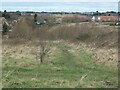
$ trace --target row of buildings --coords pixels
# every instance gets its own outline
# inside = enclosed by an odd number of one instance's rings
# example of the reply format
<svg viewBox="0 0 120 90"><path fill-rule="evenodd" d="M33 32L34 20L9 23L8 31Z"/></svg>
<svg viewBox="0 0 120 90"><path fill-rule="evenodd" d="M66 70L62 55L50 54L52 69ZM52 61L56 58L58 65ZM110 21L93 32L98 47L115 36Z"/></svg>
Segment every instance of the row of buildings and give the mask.
<svg viewBox="0 0 120 90"><path fill-rule="evenodd" d="M115 22L120 20L120 18L117 16L93 16L92 19L92 21L97 21L110 22Z"/></svg>
<svg viewBox="0 0 120 90"><path fill-rule="evenodd" d="M75 20L79 22L92 22L90 21L97 22L116 22L120 21L120 17L116 16L111 15L113 16L100 16L86 15L66 15L62 17L62 20L66 21L65 20L69 21L70 20L74 20L75 22Z"/></svg>

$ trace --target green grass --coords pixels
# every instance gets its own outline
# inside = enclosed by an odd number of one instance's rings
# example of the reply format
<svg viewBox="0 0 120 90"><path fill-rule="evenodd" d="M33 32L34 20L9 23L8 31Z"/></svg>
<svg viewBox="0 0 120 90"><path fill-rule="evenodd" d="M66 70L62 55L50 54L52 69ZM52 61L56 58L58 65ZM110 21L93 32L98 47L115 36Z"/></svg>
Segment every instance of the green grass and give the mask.
<svg viewBox="0 0 120 90"><path fill-rule="evenodd" d="M101 64L97 64L92 58L91 56L92 54L82 50L78 51L75 51L75 53L70 52L70 50L74 50L73 48L65 44L56 44L57 49L54 56L53 60L51 60L45 63L38 65L37 66L36 61L28 57L25 57L21 59L16 59L13 57L10 56L12 55L8 53L3 56L3 83L4 87L13 88L13 87L22 88L38 87L43 88L69 88L67 87L74 88L83 88L94 87L99 88L104 87L102 88L111 87L117 87L118 81L117 83L118 78L117 69L107 66ZM18 64L22 62L27 65L20 65Z"/></svg>

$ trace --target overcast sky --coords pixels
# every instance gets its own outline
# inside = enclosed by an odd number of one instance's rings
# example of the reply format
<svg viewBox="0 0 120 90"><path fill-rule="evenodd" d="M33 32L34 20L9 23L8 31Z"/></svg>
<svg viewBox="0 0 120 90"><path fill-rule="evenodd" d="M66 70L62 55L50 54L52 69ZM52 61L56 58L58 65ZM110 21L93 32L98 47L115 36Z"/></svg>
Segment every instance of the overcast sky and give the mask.
<svg viewBox="0 0 120 90"><path fill-rule="evenodd" d="M118 2L120 0L0 0L3 2Z"/></svg>
<svg viewBox="0 0 120 90"><path fill-rule="evenodd" d="M74 12L93 12L98 11L102 12L109 11L118 11L118 1L120 0L2 0L2 4L0 10L1 11L7 10L8 11L19 11L17 10L22 11L45 11L50 12L48 11L52 12L57 11Z"/></svg>

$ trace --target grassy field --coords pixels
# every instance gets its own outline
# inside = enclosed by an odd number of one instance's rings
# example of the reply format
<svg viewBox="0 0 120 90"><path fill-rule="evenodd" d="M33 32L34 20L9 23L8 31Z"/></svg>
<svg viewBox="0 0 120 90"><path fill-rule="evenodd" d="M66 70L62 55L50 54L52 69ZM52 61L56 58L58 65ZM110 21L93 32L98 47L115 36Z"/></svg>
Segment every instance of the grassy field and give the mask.
<svg viewBox="0 0 120 90"><path fill-rule="evenodd" d="M3 87L8 88L33 88L38 88L36 87L43 88L88 88L92 87L95 88L104 88L117 87L118 83L118 79L117 68L111 67L112 66L103 65L98 63L93 60L92 55L92 53L87 52L81 49L79 50L77 50L69 45L70 44L60 43L54 43L53 46L55 48L53 52L49 58L44 61L44 63L38 65L33 54L29 54L14 52L19 54L13 56L13 53L9 52L4 52L3 55ZM15 46L18 48L20 47ZM23 48L26 50L28 50L24 48L26 47ZM10 49L13 50L13 48Z"/></svg>
<svg viewBox="0 0 120 90"><path fill-rule="evenodd" d="M110 26L103 23L93 22L80 22L75 23L71 22L66 22L56 23L57 17L51 16L46 16L47 20L48 18L48 23L43 25L37 25L35 24L32 16L21 17L19 21L13 25L13 32L7 32L7 35L3 35L2 52L3 75L2 80L4 88L114 88L118 86L118 67L117 69L118 61L118 53L117 49L118 43L118 26ZM44 60L41 64L39 59ZM43 52L48 49L48 52Z"/></svg>

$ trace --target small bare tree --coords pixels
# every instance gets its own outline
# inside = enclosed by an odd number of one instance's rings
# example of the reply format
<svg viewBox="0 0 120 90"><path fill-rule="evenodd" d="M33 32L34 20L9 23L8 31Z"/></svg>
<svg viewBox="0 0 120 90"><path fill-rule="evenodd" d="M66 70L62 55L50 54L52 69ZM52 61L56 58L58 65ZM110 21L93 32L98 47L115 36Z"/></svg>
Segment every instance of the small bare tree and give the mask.
<svg viewBox="0 0 120 90"><path fill-rule="evenodd" d="M38 46L37 45L38 49L37 47L36 59L39 63L43 63L43 62L47 56L49 56L51 49L51 45L49 41L44 40L40 40Z"/></svg>

